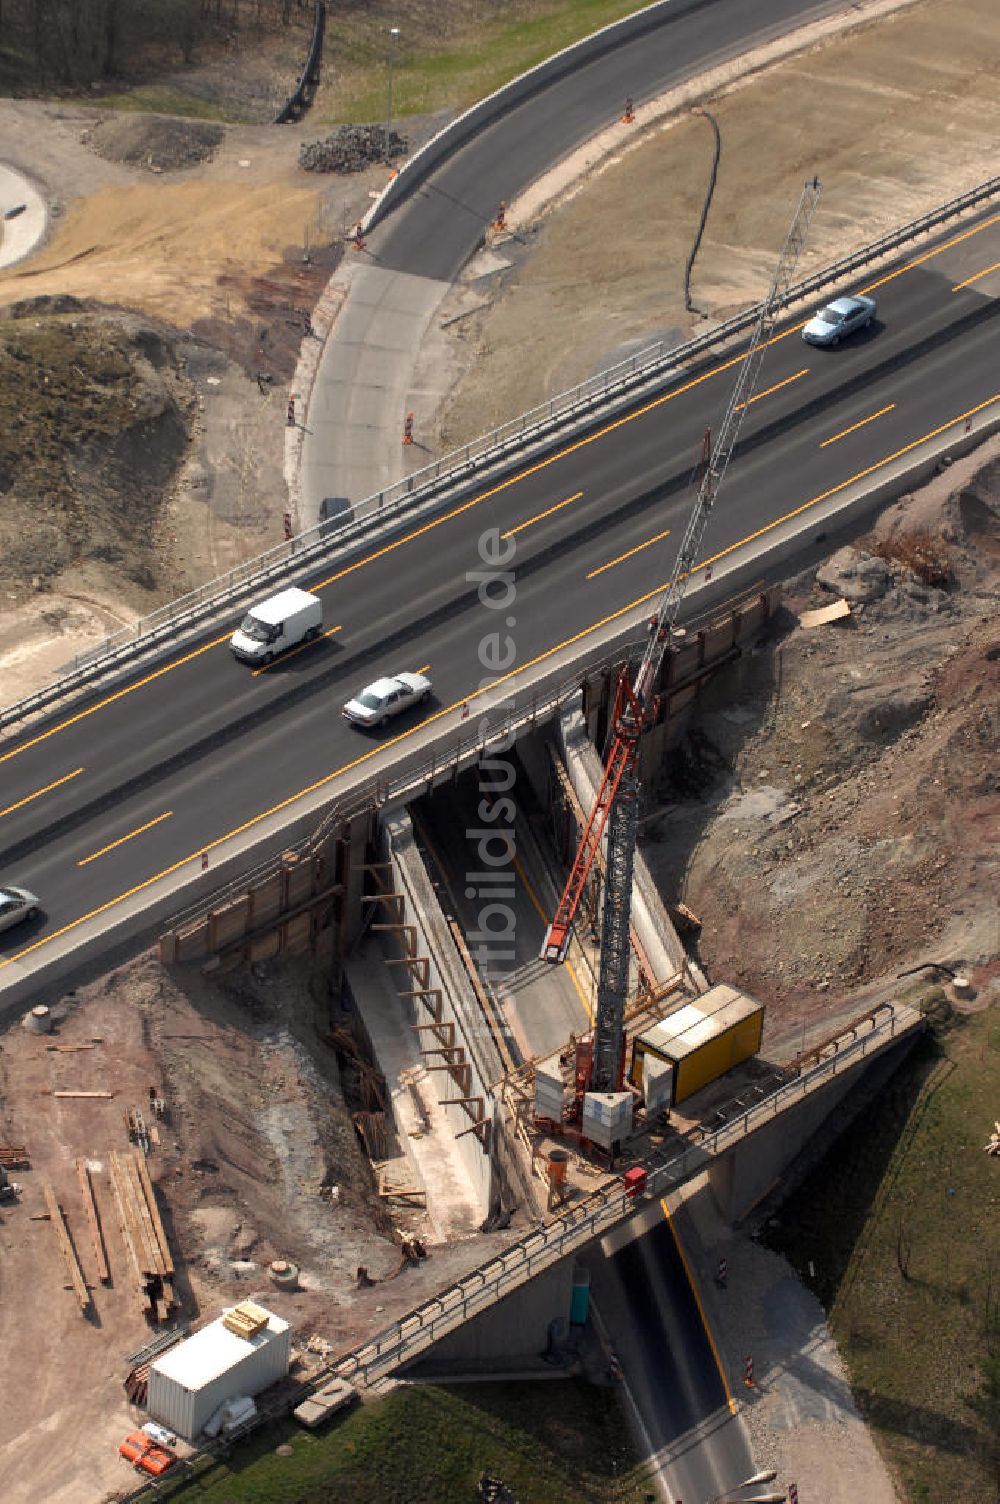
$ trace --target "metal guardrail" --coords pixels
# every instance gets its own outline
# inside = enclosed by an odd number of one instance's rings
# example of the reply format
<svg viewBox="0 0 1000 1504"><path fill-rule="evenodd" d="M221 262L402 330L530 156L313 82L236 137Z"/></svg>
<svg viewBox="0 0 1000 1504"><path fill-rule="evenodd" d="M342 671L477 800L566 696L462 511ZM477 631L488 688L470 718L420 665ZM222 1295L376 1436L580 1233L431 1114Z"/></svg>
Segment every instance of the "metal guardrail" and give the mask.
<svg viewBox="0 0 1000 1504"><path fill-rule="evenodd" d="M324 38L326 13L324 0L316 0L313 34L307 58L296 88L275 117L272 124L278 125L298 121L311 103L314 90L319 81L319 72Z"/></svg>
<svg viewBox="0 0 1000 1504"><path fill-rule="evenodd" d="M330 1362L328 1373L368 1385L388 1375L455 1327L496 1302L535 1275L636 1212L640 1203L628 1194L621 1178L539 1228L350 1352ZM855 1031L836 1042L828 1056L748 1109L740 1117L715 1130L696 1130L680 1153L665 1162L648 1159L644 1165L648 1175L644 1201L670 1193L751 1134L897 1037L898 1014L895 1004L887 1003L878 1011L889 1016L871 1019L870 1031L859 1036ZM904 1030L910 1028L912 1010L904 1009Z"/></svg>
<svg viewBox="0 0 1000 1504"><path fill-rule="evenodd" d="M240 897L278 871L285 853L301 858L317 848L338 825L370 809L403 802L409 796L425 790L444 773L456 771L499 742L512 743L539 723L551 719L580 689L585 681L614 671L645 639L637 635L634 645L628 641L629 629L614 649L603 648L578 661L571 672L547 687L544 682L532 688L525 700L496 714L484 709L468 722L489 721L486 731L459 730L429 755L419 754L361 782L328 809L317 829L295 842L283 842L281 855L270 857L163 921L164 930L178 930L200 918L209 907L216 907ZM718 610L707 610L690 618L685 624L689 639L698 629L709 628L719 620ZM763 585L746 590L726 611L727 618L767 593Z"/></svg>
<svg viewBox="0 0 1000 1504"><path fill-rule="evenodd" d="M664 385L685 366L752 327L758 312L756 306L672 351L661 341L409 475L356 504L332 537L330 521L319 523L116 632L74 660L72 669L61 680L0 711L0 730L86 684L110 667L162 642L264 587L329 557L336 549L357 547L374 530L392 522L403 513L438 500L482 470L502 464L510 455L532 445L550 442L559 429L597 415L599 409L628 400L641 386ZM784 310L947 222L1000 195L1000 177L995 177L792 286L782 305Z"/></svg>

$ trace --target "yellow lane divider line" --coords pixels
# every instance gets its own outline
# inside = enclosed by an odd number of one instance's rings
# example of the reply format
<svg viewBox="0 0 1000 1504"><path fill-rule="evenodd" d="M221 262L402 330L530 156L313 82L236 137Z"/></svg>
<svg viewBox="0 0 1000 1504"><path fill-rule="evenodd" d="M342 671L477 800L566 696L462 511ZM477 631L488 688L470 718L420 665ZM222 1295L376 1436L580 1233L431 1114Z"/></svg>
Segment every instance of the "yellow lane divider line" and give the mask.
<svg viewBox="0 0 1000 1504"><path fill-rule="evenodd" d="M953 293L963 289L1000 268L1000 260L990 266L978 272L952 287Z"/></svg>
<svg viewBox="0 0 1000 1504"><path fill-rule="evenodd" d="M660 1201L661 1209L678 1252L707 1337L715 1360L731 1414L736 1415L737 1409L715 1340L711 1331L689 1262L672 1220L664 1197Z"/></svg>
<svg viewBox="0 0 1000 1504"><path fill-rule="evenodd" d="M0 818L5 816L23 807L31 802L70 781L84 772L84 768L80 767L67 774L0 810Z"/></svg>
<svg viewBox="0 0 1000 1504"><path fill-rule="evenodd" d="M5 753L0 754L0 764L40 743L59 732L71 726L144 686L153 682L174 669L190 661L219 644L230 640L232 632L227 633L206 643L177 659L156 669L139 680L126 686Z"/></svg>
<svg viewBox="0 0 1000 1504"><path fill-rule="evenodd" d="M756 394L746 402L737 404L736 411L742 410L789 385L809 372L809 368L802 368L801 370Z"/></svg>
<svg viewBox="0 0 1000 1504"><path fill-rule="evenodd" d="M721 363L689 381L674 387L649 402L512 476L448 513L348 566L312 587L319 590L471 508L590 444L735 366L747 358L744 352ZM16 755L180 666L213 647L228 641L232 633L228 633L169 663L4 754L0 754L0 763ZM872 283L861 291L869 292L962 241L989 228L1000 220L997 214ZM765 341L765 349L801 330L807 320L803 320Z"/></svg>
<svg viewBox="0 0 1000 1504"><path fill-rule="evenodd" d="M171 811L166 811L120 838L106 845L87 857L78 861L77 866L82 867L134 839L173 815Z"/></svg>
<svg viewBox="0 0 1000 1504"><path fill-rule="evenodd" d="M478 690L429 715L415 726L386 739L351 761L318 779L158 872L16 953L0 959L0 968L22 959L36 949L162 880L196 859L277 814L385 751L403 742L428 726L477 699L480 694L492 694L504 684L597 632L662 594L668 584L662 581L656 587L587 626L490 683L486 690ZM1000 401L999 392L935 428L893 453L700 562L691 572L695 573L802 513L948 429Z"/></svg>
<svg viewBox="0 0 1000 1504"><path fill-rule="evenodd" d="M509 538L538 522L552 515L571 503L581 498L584 492L581 490L532 517L500 534L500 538L504 540Z"/></svg>
<svg viewBox="0 0 1000 1504"><path fill-rule="evenodd" d="M591 571L585 577L588 581L598 576L607 570L626 560L669 535L671 529L666 529L644 542Z"/></svg>
<svg viewBox="0 0 1000 1504"><path fill-rule="evenodd" d="M967 239L1000 222L1000 214L995 214L987 219L981 224L955 236L943 244L931 249L861 289L866 294L880 287Z"/></svg>
<svg viewBox="0 0 1000 1504"><path fill-rule="evenodd" d="M824 448L865 426L878 418L895 409L896 403L890 403L869 416L844 429L820 443L819 447Z"/></svg>

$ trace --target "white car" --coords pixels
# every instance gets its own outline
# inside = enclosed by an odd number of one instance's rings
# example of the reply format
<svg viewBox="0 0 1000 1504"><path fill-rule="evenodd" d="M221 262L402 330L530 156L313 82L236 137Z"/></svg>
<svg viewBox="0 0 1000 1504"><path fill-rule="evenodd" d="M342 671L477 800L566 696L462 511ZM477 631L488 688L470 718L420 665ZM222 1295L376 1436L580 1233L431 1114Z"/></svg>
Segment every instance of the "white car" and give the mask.
<svg viewBox="0 0 1000 1504"><path fill-rule="evenodd" d="M812 345L829 347L838 345L841 339L859 329L868 328L876 314L876 304L874 299L862 295L838 297L817 313L802 329L802 340Z"/></svg>
<svg viewBox="0 0 1000 1504"><path fill-rule="evenodd" d="M14 885L0 886L0 931L5 930L23 921L35 918L39 911L39 899L26 889Z"/></svg>
<svg viewBox="0 0 1000 1504"><path fill-rule="evenodd" d="M167 1428L154 1421L150 1421L142 1424L141 1431L163 1447L171 1448L177 1446L177 1436Z"/></svg>
<svg viewBox="0 0 1000 1504"><path fill-rule="evenodd" d="M343 707L343 715L353 724L364 727L383 726L394 716L416 704L426 701L431 691L431 683L427 677L418 673L402 672L394 676L378 679L366 687Z"/></svg>

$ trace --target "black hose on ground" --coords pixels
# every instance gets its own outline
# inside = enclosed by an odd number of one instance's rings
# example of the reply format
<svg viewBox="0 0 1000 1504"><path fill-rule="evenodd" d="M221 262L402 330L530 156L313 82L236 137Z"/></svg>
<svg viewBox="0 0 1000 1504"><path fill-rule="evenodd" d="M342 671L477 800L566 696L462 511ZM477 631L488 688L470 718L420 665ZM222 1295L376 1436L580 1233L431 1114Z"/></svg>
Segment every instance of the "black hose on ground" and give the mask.
<svg viewBox="0 0 1000 1504"><path fill-rule="evenodd" d="M713 129L715 140L714 154L708 187L695 240L686 265L684 278L685 309L690 313L697 312L690 297L690 280L694 262L700 246L716 184L718 166L721 153L721 137L717 121L707 110L700 109L695 112L707 119Z"/></svg>

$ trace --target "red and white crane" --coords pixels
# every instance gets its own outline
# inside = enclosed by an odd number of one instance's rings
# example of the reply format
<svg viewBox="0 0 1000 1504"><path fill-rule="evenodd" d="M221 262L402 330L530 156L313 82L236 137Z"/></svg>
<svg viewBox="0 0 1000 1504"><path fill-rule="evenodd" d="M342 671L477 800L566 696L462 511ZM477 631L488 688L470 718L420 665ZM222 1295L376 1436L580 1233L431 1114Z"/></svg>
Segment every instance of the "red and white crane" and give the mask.
<svg viewBox="0 0 1000 1504"><path fill-rule="evenodd" d="M602 780L570 873L540 953L542 959L555 964L566 959L573 923L606 829L607 858L601 930L599 978L589 1090L607 1092L620 1089L624 1067L624 1015L629 979L632 882L638 823L637 749L661 668L714 503L717 498L747 409L757 386L763 357L784 302L822 186L816 178L804 185L768 293L763 301L713 448L707 448L700 487L676 559L673 576L650 623L644 654L634 676L625 669L618 678L610 744Z"/></svg>

